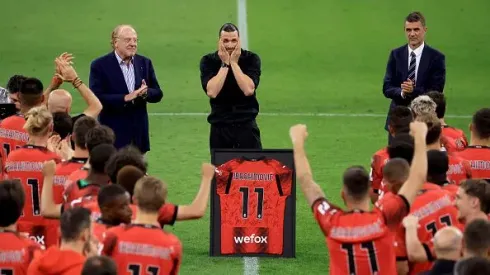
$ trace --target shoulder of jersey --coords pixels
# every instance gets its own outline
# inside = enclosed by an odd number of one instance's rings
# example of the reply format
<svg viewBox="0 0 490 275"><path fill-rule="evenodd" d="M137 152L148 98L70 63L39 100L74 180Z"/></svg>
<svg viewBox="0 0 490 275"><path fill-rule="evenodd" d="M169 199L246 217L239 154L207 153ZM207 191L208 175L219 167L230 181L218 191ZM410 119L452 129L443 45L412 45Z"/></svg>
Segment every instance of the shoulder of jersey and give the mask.
<svg viewBox="0 0 490 275"><path fill-rule="evenodd" d="M127 224L119 224L121 225L114 226L107 229L106 232L107 233L118 234L116 233L122 232L128 229L129 227L129 225Z"/></svg>
<svg viewBox="0 0 490 275"><path fill-rule="evenodd" d="M4 126L5 125L14 124L12 125L17 125L18 121L25 121L25 118L23 116L19 115L13 115L11 116L6 118L1 121L0 125Z"/></svg>
<svg viewBox="0 0 490 275"><path fill-rule="evenodd" d="M176 244L181 245L181 242L179 238L174 234L170 232L168 232L164 230L161 230L169 237L169 241L174 242Z"/></svg>
<svg viewBox="0 0 490 275"><path fill-rule="evenodd" d="M27 150L23 147L21 147L15 150L11 151L7 157L7 158L11 158L19 155L24 155L29 154L25 151Z"/></svg>
<svg viewBox="0 0 490 275"><path fill-rule="evenodd" d="M389 154L388 153L387 147L384 147L375 152L375 156L376 155L384 156Z"/></svg>
<svg viewBox="0 0 490 275"><path fill-rule="evenodd" d="M448 153L448 158L458 162L465 162L468 161L457 154L459 152L454 152L449 154Z"/></svg>

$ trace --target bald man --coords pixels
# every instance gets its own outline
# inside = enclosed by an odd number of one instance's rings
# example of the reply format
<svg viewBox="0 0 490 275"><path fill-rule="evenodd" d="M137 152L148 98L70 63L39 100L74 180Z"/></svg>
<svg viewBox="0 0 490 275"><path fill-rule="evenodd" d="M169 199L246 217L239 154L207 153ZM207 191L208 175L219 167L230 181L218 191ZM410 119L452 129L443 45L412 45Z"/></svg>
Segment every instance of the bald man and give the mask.
<svg viewBox="0 0 490 275"><path fill-rule="evenodd" d="M436 233L433 240L434 244L434 248L437 259L434 264L431 270L422 274L426 275L430 275L453 274L454 267L456 263L461 257L463 246L463 234L458 228L451 226L443 228Z"/></svg>
<svg viewBox="0 0 490 275"><path fill-rule="evenodd" d="M147 108L147 103L159 103L163 96L151 60L146 57L137 54L138 37L134 28L129 25L119 25L113 31L111 37L111 43L113 51L92 61L90 71L90 88L102 103L103 109L99 117L100 123L109 126L116 135L115 147L120 148L130 145L137 147L143 154L150 150L148 113Z"/></svg>
<svg viewBox="0 0 490 275"><path fill-rule="evenodd" d="M72 98L71 94L67 91L62 89L58 89L51 92L48 99L48 110L53 113L60 112L69 112L71 110Z"/></svg>

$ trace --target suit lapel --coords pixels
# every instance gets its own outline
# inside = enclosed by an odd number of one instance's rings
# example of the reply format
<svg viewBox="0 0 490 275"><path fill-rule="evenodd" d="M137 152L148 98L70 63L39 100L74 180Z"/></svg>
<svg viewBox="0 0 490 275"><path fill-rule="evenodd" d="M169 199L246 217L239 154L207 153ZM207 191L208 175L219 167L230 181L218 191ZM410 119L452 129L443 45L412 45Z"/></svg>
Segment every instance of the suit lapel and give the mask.
<svg viewBox="0 0 490 275"><path fill-rule="evenodd" d="M142 68L141 64L141 60L140 60L138 55L135 55L133 61L133 65L135 77L135 90L140 88L142 82L141 73L142 75L141 68Z"/></svg>
<svg viewBox="0 0 490 275"><path fill-rule="evenodd" d="M124 76L119 63L118 62L117 58L114 52L112 52L111 56L112 56L111 64L112 70L115 74L113 75L118 78L120 78L114 83L120 83L124 84L123 87L120 87L120 91L124 91L124 90L129 92L125 80Z"/></svg>
<svg viewBox="0 0 490 275"><path fill-rule="evenodd" d="M401 61L402 59L402 69L403 81L405 81L408 77L408 64L409 66L408 59L408 44L407 44L402 52Z"/></svg>
<svg viewBox="0 0 490 275"><path fill-rule="evenodd" d="M429 46L425 45L423 50L422 53L418 70L417 71L417 76L416 85L420 84L418 83L423 83L424 79L424 77L428 68L430 59L430 52L428 51L428 47Z"/></svg>

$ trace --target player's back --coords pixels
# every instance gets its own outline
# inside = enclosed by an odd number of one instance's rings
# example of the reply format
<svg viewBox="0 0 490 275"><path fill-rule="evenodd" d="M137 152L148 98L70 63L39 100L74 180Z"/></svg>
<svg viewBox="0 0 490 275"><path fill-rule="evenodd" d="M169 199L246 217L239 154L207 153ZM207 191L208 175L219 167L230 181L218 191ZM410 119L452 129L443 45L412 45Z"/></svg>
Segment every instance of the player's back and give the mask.
<svg viewBox="0 0 490 275"><path fill-rule="evenodd" d="M67 182L69 185L65 189L63 196L65 203L70 203L74 201L83 197L90 196L97 196L98 193L102 185L98 183L93 183L85 179L84 179L73 182Z"/></svg>
<svg viewBox="0 0 490 275"><path fill-rule="evenodd" d="M33 258L35 253L41 250L41 247L36 243L28 239L21 236L16 232L4 230L0 230L0 268L1 274L9 274L22 275L27 274L27 270L30 263Z"/></svg>
<svg viewBox="0 0 490 275"><path fill-rule="evenodd" d="M443 189L434 189L430 190L422 189L412 204L410 214L416 216L419 220L420 227L418 228L417 233L419 240L429 246L430 251L434 250L432 240L437 231L447 226L455 226L460 227L458 220L458 211L454 204L453 197L451 193ZM426 263L410 263L410 274L416 274L431 269L432 263L424 262Z"/></svg>
<svg viewBox="0 0 490 275"><path fill-rule="evenodd" d="M407 200L401 196L397 195L389 195L383 199L384 203L381 207L377 207L372 211L367 212L359 210L349 211L345 211L330 203L324 198L318 199L312 206L315 218L324 234L330 254L330 274L335 275L366 274L370 274L387 275L396 274L396 263L394 243L394 236L391 231L395 228L408 213L409 205Z"/></svg>
<svg viewBox="0 0 490 275"><path fill-rule="evenodd" d="M330 274L334 275L343 274L390 274L396 270L393 243L394 243L393 236L384 224L382 216L375 211L371 212L367 212L354 211L340 214L333 223L335 224L330 231L327 237L327 244L330 254Z"/></svg>
<svg viewBox="0 0 490 275"><path fill-rule="evenodd" d="M40 200L44 177L42 171L44 162L50 160L60 161L59 156L44 147L30 145L26 145L16 150L11 152L7 159L5 167L5 176L10 179L18 179L22 183L26 198L23 213L18 222L18 228L20 232L29 233L30 236L37 238L38 243L47 247L57 243L57 231L56 222L42 217L40 209Z"/></svg>
<svg viewBox="0 0 490 275"><path fill-rule="evenodd" d="M59 204L63 202L63 193L66 187L65 184L68 178L71 174L77 170L81 169L86 162L88 158L73 158L71 159L57 164L55 174L53 185L53 195L55 203Z"/></svg>
<svg viewBox="0 0 490 275"><path fill-rule="evenodd" d="M179 239L174 235L164 231L160 227L148 225L131 224L114 227L106 231L106 235L104 241L103 254L109 256L116 262L118 269L118 274L178 274L182 257L182 245Z"/></svg>
<svg viewBox="0 0 490 275"><path fill-rule="evenodd" d="M8 157L6 162L5 169L6 177L10 179L19 179L23 185L26 196L26 201L23 213L19 221L24 221L39 222L43 220L40 211L40 200L44 177L42 172L43 166L45 161L52 160L59 162L60 159L58 155L50 151L45 147L30 145L26 145L16 150L11 152Z"/></svg>
<svg viewBox="0 0 490 275"><path fill-rule="evenodd" d="M451 153L463 150L468 146L468 142L466 137L464 133L465 132L460 129L459 129L446 125L444 125L442 129L441 138L441 143L448 153Z"/></svg>
<svg viewBox="0 0 490 275"><path fill-rule="evenodd" d="M7 158L11 151L15 150L23 146L28 142L29 136L23 128L25 121L24 117L21 115L15 115L8 117L0 122L0 145L2 146L1 157L2 165L5 165Z"/></svg>
<svg viewBox="0 0 490 275"><path fill-rule="evenodd" d="M275 160L248 160L240 159L236 161L232 161L217 168L217 190L221 211L221 228L222 254L238 253L257 253L282 254L283 223L287 197L291 194L292 178L292 170Z"/></svg>
<svg viewBox="0 0 490 275"><path fill-rule="evenodd" d="M458 156L469 161L470 162L472 177L474 179L485 179L490 180L490 147L486 146L468 146L466 149L456 154Z"/></svg>
<svg viewBox="0 0 490 275"><path fill-rule="evenodd" d="M471 168L470 162L458 156L449 154L448 156L449 164L449 168L447 172L447 177L449 181L450 182L454 184L460 185L462 181L473 178L472 177Z"/></svg>
<svg viewBox="0 0 490 275"><path fill-rule="evenodd" d="M374 192L380 195L388 191L386 187L382 185L383 173L383 169L389 158L388 152L386 147L377 151L373 156L371 162L370 179L372 188Z"/></svg>
<svg viewBox="0 0 490 275"><path fill-rule="evenodd" d="M448 183L444 185L443 184L442 189L450 193L453 200L456 198L456 194L459 188L459 186L455 184L449 183Z"/></svg>

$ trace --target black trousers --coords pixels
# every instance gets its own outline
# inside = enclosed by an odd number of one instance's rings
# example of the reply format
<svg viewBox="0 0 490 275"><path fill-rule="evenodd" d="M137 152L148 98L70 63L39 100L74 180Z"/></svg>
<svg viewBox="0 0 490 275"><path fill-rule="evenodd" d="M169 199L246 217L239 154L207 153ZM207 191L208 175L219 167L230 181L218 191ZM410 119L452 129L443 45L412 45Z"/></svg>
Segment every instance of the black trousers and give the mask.
<svg viewBox="0 0 490 275"><path fill-rule="evenodd" d="M252 122L229 124L211 124L210 131L210 150L215 149L262 149L262 147L260 135L260 131L256 122L257 121L250 121Z"/></svg>

